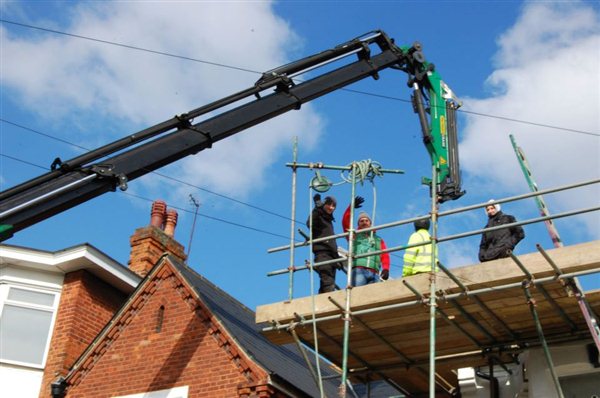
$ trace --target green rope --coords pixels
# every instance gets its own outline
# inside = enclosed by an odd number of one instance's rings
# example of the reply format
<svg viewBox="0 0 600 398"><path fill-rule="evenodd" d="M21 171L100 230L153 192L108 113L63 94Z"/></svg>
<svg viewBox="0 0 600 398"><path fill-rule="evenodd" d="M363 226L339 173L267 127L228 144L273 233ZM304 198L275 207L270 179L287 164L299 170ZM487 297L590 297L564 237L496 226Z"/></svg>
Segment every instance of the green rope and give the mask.
<svg viewBox="0 0 600 398"><path fill-rule="evenodd" d="M372 225L375 225L375 221L377 201L377 195L375 183L375 177L383 177L382 167L380 163L369 159L365 160L353 162L355 171L356 171L355 181L359 181L363 186L365 181L371 182L373 191L373 204L371 221ZM352 169L348 171L345 170L341 172L341 178L346 183L352 183L353 172ZM374 238L374 231L370 231L370 241L372 242ZM366 261L370 261L369 257Z"/></svg>
<svg viewBox="0 0 600 398"><path fill-rule="evenodd" d="M360 182L363 186L365 179L372 183L376 177L383 177L382 167L380 163L367 159L368 160L356 161L354 163L355 165L354 169L356 172L355 181ZM350 183L352 182L352 170L345 170L341 172L341 177L345 182Z"/></svg>

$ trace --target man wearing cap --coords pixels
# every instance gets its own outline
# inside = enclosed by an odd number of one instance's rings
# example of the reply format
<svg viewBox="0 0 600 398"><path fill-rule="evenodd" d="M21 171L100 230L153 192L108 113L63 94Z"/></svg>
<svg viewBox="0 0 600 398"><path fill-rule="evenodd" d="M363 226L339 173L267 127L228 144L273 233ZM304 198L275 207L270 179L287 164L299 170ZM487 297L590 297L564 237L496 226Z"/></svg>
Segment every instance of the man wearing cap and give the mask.
<svg viewBox="0 0 600 398"><path fill-rule="evenodd" d="M489 261L501 258L509 257L509 254L515 247L525 236L522 226L512 226L514 227L505 228L484 232L482 236L479 251L479 260L482 262ZM485 208L488 217L488 221L485 228L489 228L507 224L515 223L516 219L511 215L505 214L500 210L501 206L492 199Z"/></svg>
<svg viewBox="0 0 600 398"><path fill-rule="evenodd" d="M403 267L403 277L414 275L420 273L430 272L432 263L432 250L431 237L429 232L430 224L430 219L422 219L414 222L414 226L415 232L410 235L407 246L413 246L406 249L403 258L404 262ZM437 261L437 247L436 250L436 255L434 261Z"/></svg>
<svg viewBox="0 0 600 398"><path fill-rule="evenodd" d="M381 253L383 254L365 257L355 258L353 265L351 279L351 284L355 287L378 282L380 277L384 280L389 279L390 259L389 253ZM358 230L354 236L353 249L353 254L357 255L387 249L384 240L377 235L375 231L361 232L360 230L371 227L371 219L366 212L360 212L358 216ZM345 232L349 231L350 223L351 204L349 205L344 214L342 224ZM357 209L361 207L365 199L357 195L354 201L354 208Z"/></svg>
<svg viewBox="0 0 600 398"><path fill-rule="evenodd" d="M336 199L332 196L327 196L322 203L320 194L315 194L313 198L315 206L306 223L308 227L312 232L312 239L325 238L323 237L334 235L333 221L334 221L333 213L336 207ZM324 241L313 243L312 248L314 255L314 262L316 263L339 258L337 247L336 239L332 238ZM331 292L335 290L335 279L336 269L341 267L341 263L331 263L318 266L317 271L320 277L320 284L319 293Z"/></svg>

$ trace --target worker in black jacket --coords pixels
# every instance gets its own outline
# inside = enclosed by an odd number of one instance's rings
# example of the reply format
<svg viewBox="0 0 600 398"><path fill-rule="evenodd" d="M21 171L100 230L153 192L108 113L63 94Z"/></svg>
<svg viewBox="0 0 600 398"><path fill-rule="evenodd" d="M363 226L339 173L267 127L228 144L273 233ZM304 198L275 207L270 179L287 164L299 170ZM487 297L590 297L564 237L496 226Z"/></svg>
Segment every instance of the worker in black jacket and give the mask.
<svg viewBox="0 0 600 398"><path fill-rule="evenodd" d="M515 247L525 236L524 232L521 226L508 227L486 232L483 232L479 250L479 260L482 262L489 261L501 258L509 257L509 251L513 251ZM488 216L488 220L485 229L501 225L515 223L516 219L511 215L505 214L500 211L501 207L498 203L486 206L485 210ZM494 202L493 199L488 202Z"/></svg>
<svg viewBox="0 0 600 398"><path fill-rule="evenodd" d="M337 204L335 198L328 195L322 203L320 194L316 194L313 198L315 206L312 212L312 216L308 218L307 223L308 228L312 230L312 239L316 239L328 236L334 235L333 223L334 219L333 214ZM316 263L339 258L337 247L336 239L332 238L324 241L313 243L314 262ZM331 263L320 266L317 268L320 278L320 284L319 293L331 292L335 290L335 279L336 269L341 267L341 263ZM311 226L311 217L312 219L312 229Z"/></svg>

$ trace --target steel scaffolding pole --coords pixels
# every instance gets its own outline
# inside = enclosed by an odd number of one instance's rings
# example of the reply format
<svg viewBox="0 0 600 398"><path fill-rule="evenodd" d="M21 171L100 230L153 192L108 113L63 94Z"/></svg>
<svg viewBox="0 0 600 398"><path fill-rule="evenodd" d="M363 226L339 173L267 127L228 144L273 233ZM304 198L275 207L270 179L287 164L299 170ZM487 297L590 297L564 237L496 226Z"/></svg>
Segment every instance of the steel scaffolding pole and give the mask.
<svg viewBox="0 0 600 398"><path fill-rule="evenodd" d="M472 296L477 305L481 308L498 324L509 334L513 340L518 340L518 336L490 309L476 296ZM453 282L457 284L464 294L466 296L469 290L456 276L441 263L438 261L437 265Z"/></svg>
<svg viewBox="0 0 600 398"><path fill-rule="evenodd" d="M405 355L399 350L393 346L390 342L367 325L360 317L356 316L351 313L352 320L359 325L376 339L383 343L385 346L397 355L404 361L402 366L408 368L414 365L415 361ZM435 382L448 393L457 387L452 385L440 375L435 375L441 380ZM329 296L329 300L339 309L343 311L344 307ZM420 372L427 376L428 376L428 372L421 366L414 367ZM367 366L366 369L374 369Z"/></svg>
<svg viewBox="0 0 600 398"><path fill-rule="evenodd" d="M548 193L552 193L594 184L600 183L600 179L596 179L578 183L539 191L505 198L494 201L493 203L505 203L536 196L542 195ZM565 217L591 211L598 211L600 207L591 207L593 208L584 209L577 211L561 213L554 216L550 215L529 220L528 222L515 224L510 224L510 226L522 225L559 218ZM410 223L416 221L431 218L428 214L427 216L420 216L394 222L373 226L369 228L365 228L363 232L368 232L372 230L381 230ZM446 216L481 208L488 206L492 202L487 202L444 211L438 213L438 217ZM290 249L290 245L268 249L267 254ZM314 242L317 242L333 238L343 237L349 234L344 233L322 238L319 240L315 239ZM443 240L449 240L471 235L457 234ZM295 247L307 246L312 242L295 243ZM482 229L470 234L479 234L484 230ZM328 166L322 166L322 168L328 168ZM443 241L439 238L438 242Z"/></svg>
<svg viewBox="0 0 600 398"><path fill-rule="evenodd" d="M579 281L575 278L571 280L564 280L563 286L568 290L570 289L576 298L581 311L595 343L600 351L600 330L597 322L579 286ZM534 180L532 173L522 148L518 147L512 134L509 136L527 182L532 192L540 192ZM555 247L563 247L563 243L556 228L551 218L545 222L552 241ZM550 214L542 196L540 195L535 197L541 215L546 216ZM538 250L553 268L558 275L562 273L539 244L536 245Z"/></svg>
<svg viewBox="0 0 600 398"><path fill-rule="evenodd" d="M376 370L372 373L377 375L392 385L396 389L401 393L409 397L412 396L409 391L404 388L396 383L391 379L383 373L383 370ZM331 343L341 349L343 349L343 344L340 343L334 338L322 330L317 328L317 332L321 335ZM359 362L367 369L373 369L373 366L364 359L357 354L349 350L349 355L355 358Z"/></svg>
<svg viewBox="0 0 600 398"><path fill-rule="evenodd" d="M468 338L472 343L478 347L483 345L456 322L456 321L446 314L446 312L438 308L437 311L447 322L453 326ZM405 280L402 280L403 284L418 298L421 304L428 305L427 301L410 283Z"/></svg>
<svg viewBox="0 0 600 398"><path fill-rule="evenodd" d="M583 292L580 286L577 278L568 278L560 280L569 295L573 295L575 296L586 323L598 350L600 351L600 328L597 320L587 301ZM536 247L541 254L552 267L559 278L563 273L544 249L537 243Z"/></svg>
<svg viewBox="0 0 600 398"><path fill-rule="evenodd" d="M527 198L538 196L549 193L553 193L571 189L600 183L600 179L595 179L586 181L543 190L504 198L496 200L492 202L486 202L467 206L460 208L448 210L439 213L440 217L485 207L491 204L498 204L511 202Z"/></svg>
<svg viewBox="0 0 600 398"><path fill-rule="evenodd" d="M313 259L309 260L310 278L310 287L312 306L313 333L314 337L315 361L317 368L318 381L320 393L320 397L324 398L324 390L322 380L319 351L316 319L315 306L314 281L313 269ZM310 211L309 216L309 228L310 226L309 234L311 238L310 245L310 252L313 253L313 243L312 239L313 233L313 211ZM312 188L308 190L309 192L309 203L312 199Z"/></svg>
<svg viewBox="0 0 600 398"><path fill-rule="evenodd" d="M296 193L297 173L297 169L295 165L297 163L298 147L298 138L294 136L293 151L292 182L292 196L290 232L290 252L289 275L289 284L288 299L290 302L293 298L294 272L295 254L294 246L296 206Z"/></svg>
<svg viewBox="0 0 600 398"><path fill-rule="evenodd" d="M447 295L445 299L457 298L464 295L473 296L484 293L495 292L522 286L521 281L493 287L470 290L466 293L463 292ZM422 304L423 300L414 300L414 301L392 304L361 310L354 311L354 315L360 315L395 309ZM557 279L563 279L595 273L600 270L600 269L585 270L563 274L558 277L552 276L534 279L530 282L535 285L554 281ZM330 315L310 320L306 320L300 324L316 323L340 319L342 315ZM272 322L273 325L262 329L265 333L284 329L290 325L290 323L282 324L275 324Z"/></svg>
<svg viewBox="0 0 600 398"><path fill-rule="evenodd" d="M543 285L539 285L539 289L551 306L561 317L569 326L572 331L576 331L578 329L574 322L572 321L564 311L549 294ZM522 270L529 280L533 279L533 277L522 263L514 254L515 253L510 252L510 257L519 267Z"/></svg>
<svg viewBox="0 0 600 398"><path fill-rule="evenodd" d="M401 358L404 362L405 366L409 366L413 364L413 360L409 358L396 348L386 339L371 328L358 316L352 315L352 319L375 338L381 342L389 349ZM329 296L329 300L337 307L341 310L344 308L332 298Z"/></svg>
<svg viewBox="0 0 600 398"><path fill-rule="evenodd" d="M432 226L431 247L432 251L431 256L430 285L430 295L429 299L430 313L430 350L429 373L429 398L435 398L435 363L436 323L435 317L436 315L436 272L437 250L437 217L438 209L437 186L437 170L438 164L433 164L432 169L431 196L431 222Z"/></svg>
<svg viewBox="0 0 600 398"><path fill-rule="evenodd" d="M543 331L537 312L535 308L536 304L535 300L533 298L529 289L531 282L530 280L525 280L522 282L522 286L525 293L532 317L533 317L537 332L540 339L549 369L559 398L564 398L564 396L558 379L545 337Z"/></svg>
<svg viewBox="0 0 600 398"><path fill-rule="evenodd" d="M352 270L354 257L353 254L355 233L354 226L354 211L355 199L356 177L356 163L353 162L351 171L352 175L351 182L351 196L348 245L347 276L346 297L344 313L343 319L344 323L344 331L343 338L344 342L343 347L342 370L342 378L339 390L340 397L345 398L346 396L346 386L348 367L347 368L348 356L348 351L350 328L350 314L352 283Z"/></svg>
<svg viewBox="0 0 600 398"><path fill-rule="evenodd" d="M477 235L482 233L511 227L531 224L549 219L556 219L600 210L600 206L576 210L522 221L488 228L484 228L467 232L437 238L437 243L444 242L470 236ZM373 251L368 253L356 255L355 258L358 258L404 250L411 247L423 246L428 242L411 245L407 245L392 247L383 250ZM300 244L300 246L316 242L339 237L347 236L347 234L340 234L318 239ZM285 269L273 271L266 275L271 276L287 273L289 269ZM337 260L328 260L328 262L315 263L314 266L322 265L335 262ZM296 267L295 271L306 269L309 267ZM417 217L410 220L425 219L429 217ZM394 223L395 225L406 224L406 220L400 223ZM289 249L288 245L282 250ZM376 226L372 229L376 229L380 226ZM365 231L370 230L365 228Z"/></svg>
<svg viewBox="0 0 600 398"><path fill-rule="evenodd" d="M297 334L295 330L295 325L288 329L290 333L293 337L296 344L302 356L305 361L313 379L315 381L317 389L321 388L320 380L311 362L306 353L301 341Z"/></svg>

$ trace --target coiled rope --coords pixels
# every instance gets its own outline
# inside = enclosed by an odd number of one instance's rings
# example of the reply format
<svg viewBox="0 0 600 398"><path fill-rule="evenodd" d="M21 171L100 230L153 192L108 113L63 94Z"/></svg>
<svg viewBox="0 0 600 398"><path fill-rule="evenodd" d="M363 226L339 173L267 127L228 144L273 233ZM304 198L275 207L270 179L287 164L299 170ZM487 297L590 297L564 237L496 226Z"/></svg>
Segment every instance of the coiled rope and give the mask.
<svg viewBox="0 0 600 398"><path fill-rule="evenodd" d="M351 168L354 164L354 168L350 170L343 170L341 173L341 177L344 181L348 183L352 183L353 177L353 170L357 171L355 177L354 175L354 180L361 183L362 186L365 180L373 183L375 177L383 177L382 167L380 163L367 159L368 160L356 161L347 166Z"/></svg>

